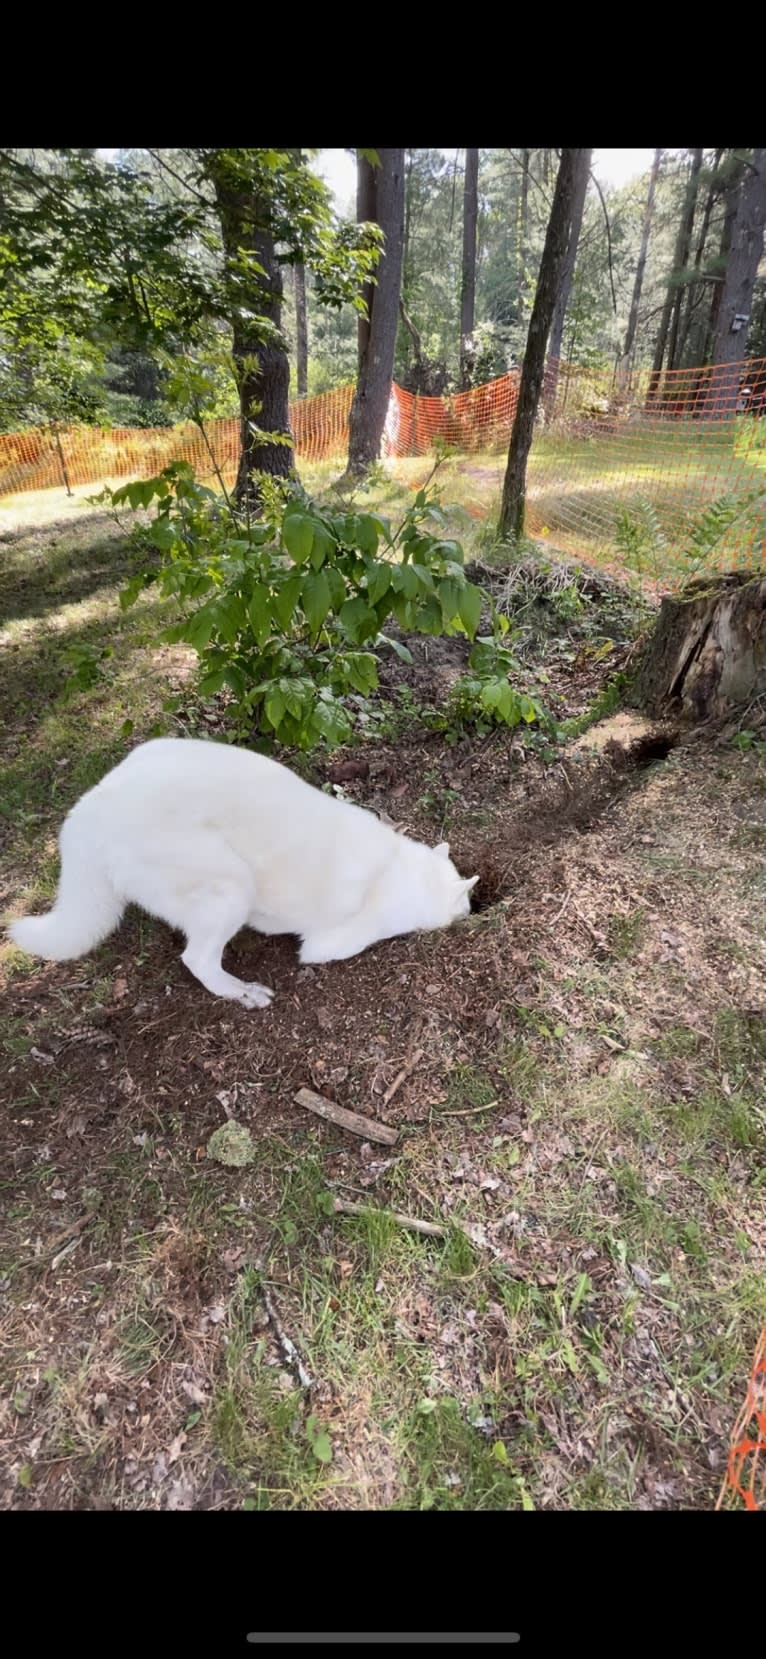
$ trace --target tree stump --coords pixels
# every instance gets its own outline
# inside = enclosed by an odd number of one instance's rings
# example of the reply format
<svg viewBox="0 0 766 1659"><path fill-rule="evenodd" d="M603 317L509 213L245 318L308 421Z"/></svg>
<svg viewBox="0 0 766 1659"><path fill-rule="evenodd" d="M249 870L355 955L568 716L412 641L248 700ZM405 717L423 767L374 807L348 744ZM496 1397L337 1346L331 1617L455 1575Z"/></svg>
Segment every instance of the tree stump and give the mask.
<svg viewBox="0 0 766 1659"><path fill-rule="evenodd" d="M676 597L664 597L658 619L639 670L637 686L639 703L653 715L697 722L722 718L736 708L766 693L766 576L733 573L694 581Z"/></svg>

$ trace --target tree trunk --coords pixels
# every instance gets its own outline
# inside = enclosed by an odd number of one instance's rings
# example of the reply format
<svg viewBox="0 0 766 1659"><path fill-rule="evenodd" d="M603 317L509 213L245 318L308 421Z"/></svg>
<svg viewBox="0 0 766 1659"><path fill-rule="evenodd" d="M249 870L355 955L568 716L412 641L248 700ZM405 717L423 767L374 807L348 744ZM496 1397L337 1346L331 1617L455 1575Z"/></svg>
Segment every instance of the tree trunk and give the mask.
<svg viewBox="0 0 766 1659"><path fill-rule="evenodd" d="M293 266L295 290L296 335L296 372L298 397L303 399L307 394L308 368L308 334L305 265L297 263Z"/></svg>
<svg viewBox="0 0 766 1659"><path fill-rule="evenodd" d="M357 220L378 222L385 235L384 249L377 268L377 283L365 285L364 294L367 304L367 315L360 318L358 328L358 378L349 423L349 473L360 474L378 459L391 392L401 283L404 205L404 149L378 149L380 166L375 168L362 156L358 155Z"/></svg>
<svg viewBox="0 0 766 1659"><path fill-rule="evenodd" d="M684 320L678 347L678 365L683 363L694 320L695 313L699 311L702 302L704 285L707 279L700 274L706 246L712 212L720 187L717 175L720 165L723 151L720 147L715 154L696 245L694 261L694 279L688 286L686 297ZM702 362L703 358L697 358L696 362ZM692 355L692 366L696 360Z"/></svg>
<svg viewBox="0 0 766 1659"><path fill-rule="evenodd" d="M523 317L526 296L525 289L527 250L530 149L521 149L521 184L518 215L518 265L519 319Z"/></svg>
<svg viewBox="0 0 766 1659"><path fill-rule="evenodd" d="M639 310L653 214L655 193L663 152L656 148L652 166L642 224L641 236L627 328L620 363L618 369L618 381L623 384L627 381L637 328Z"/></svg>
<svg viewBox="0 0 766 1659"><path fill-rule="evenodd" d="M562 151L529 328L503 490L500 529L501 536L519 538L523 535L524 523L527 463L544 373L546 350L557 296L565 269L574 227L575 208L578 194L587 184L592 151L565 147Z"/></svg>
<svg viewBox="0 0 766 1659"><path fill-rule="evenodd" d="M475 317L476 258L477 249L479 149L466 149L465 156L462 274L460 324L460 384L465 389L469 384L475 354L472 340Z"/></svg>
<svg viewBox="0 0 766 1659"><path fill-rule="evenodd" d="M406 152L404 221L401 290L402 296L406 304L409 298L409 290L411 250L412 208L412 184L414 161L412 148Z"/></svg>
<svg viewBox="0 0 766 1659"><path fill-rule="evenodd" d="M706 416L724 418L735 413L739 394L740 364L745 355L755 279L763 252L766 218L766 149L754 149L752 163L745 165L736 196L736 208L730 234L730 248L718 302L713 343L713 370L705 412Z"/></svg>
<svg viewBox="0 0 766 1659"><path fill-rule="evenodd" d="M733 709L766 694L766 579L737 572L722 577L697 579L677 597L665 597L638 674L637 689L639 700L649 713L696 721L723 718Z"/></svg>
<svg viewBox="0 0 766 1659"><path fill-rule="evenodd" d="M268 204L258 199L254 193L233 183L225 166L217 166L215 157L209 158L208 171L214 189L226 263L238 278L238 303L234 313L232 350L236 367L240 407L240 455L235 490L237 500L260 505L259 473L287 479L294 471L293 442L289 424L289 362L280 324L283 293L281 269L277 260ZM253 271L243 276L242 252L263 268L263 276ZM275 332L265 337L253 317L266 318ZM272 434L284 441L271 441Z"/></svg>
<svg viewBox="0 0 766 1659"><path fill-rule="evenodd" d="M655 349L648 401L653 402L656 398L672 325L675 317L674 342L677 337L678 319L677 306L680 306L682 290L677 280L678 273L684 269L688 263L692 234L699 174L702 163L703 149L695 149L692 153L692 161L683 210L675 245L673 263L668 279L666 294ZM668 366L672 366L673 348L668 355Z"/></svg>
<svg viewBox="0 0 766 1659"><path fill-rule="evenodd" d="M679 234L677 272L686 271L689 263L700 173L702 168L703 150L699 147L693 151L692 166L688 191ZM686 282L675 285L668 339L666 367L671 370L678 366L678 340L681 315L688 290Z"/></svg>
<svg viewBox="0 0 766 1659"><path fill-rule="evenodd" d="M719 272L714 279L707 330L704 343L703 364L707 365L710 361L723 292L724 278L731 249L733 232L737 214L739 190L742 176L742 164L736 161L726 189L724 219L721 234L718 257Z"/></svg>
<svg viewBox="0 0 766 1659"><path fill-rule="evenodd" d="M589 178L589 170L584 170L579 174L572 212L572 232L565 265L555 303L548 346L548 361L544 397L546 416L551 417L555 407L563 337L567 310L571 293Z"/></svg>

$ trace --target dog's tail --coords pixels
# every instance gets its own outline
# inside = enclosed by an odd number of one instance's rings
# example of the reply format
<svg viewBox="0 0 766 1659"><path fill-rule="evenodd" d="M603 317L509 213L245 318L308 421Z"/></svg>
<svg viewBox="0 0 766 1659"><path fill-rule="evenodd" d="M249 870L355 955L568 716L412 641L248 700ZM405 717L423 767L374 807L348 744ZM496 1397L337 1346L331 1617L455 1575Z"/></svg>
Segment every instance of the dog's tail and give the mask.
<svg viewBox="0 0 766 1659"><path fill-rule="evenodd" d="M111 933L120 921L126 903L115 890L105 871L99 867L98 857L90 857L83 851L78 825L69 820L63 826L60 839L62 865L58 893L54 907L47 915L24 917L12 923L9 929L10 936L18 947L32 955L55 961L75 959L85 955Z"/></svg>

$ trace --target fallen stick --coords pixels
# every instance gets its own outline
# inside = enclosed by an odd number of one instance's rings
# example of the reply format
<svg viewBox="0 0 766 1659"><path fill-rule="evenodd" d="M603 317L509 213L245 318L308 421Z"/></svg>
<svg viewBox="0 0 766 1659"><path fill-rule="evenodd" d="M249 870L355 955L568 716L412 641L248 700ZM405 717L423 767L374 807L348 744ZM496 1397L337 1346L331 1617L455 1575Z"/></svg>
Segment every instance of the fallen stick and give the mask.
<svg viewBox="0 0 766 1659"><path fill-rule="evenodd" d="M549 924L550 928L554 927L562 917L568 905L572 895L570 887L566 892L562 903L554 918Z"/></svg>
<svg viewBox="0 0 766 1659"><path fill-rule="evenodd" d="M463 1109L453 1109L438 1113L438 1117L459 1116L474 1115L496 1107L500 1104L499 1099L495 1099L487 1103Z"/></svg>
<svg viewBox="0 0 766 1659"><path fill-rule="evenodd" d="M573 908L579 920L590 936L597 948L604 951L608 948L607 941L602 934L597 931L585 916L575 900L573 900Z"/></svg>
<svg viewBox="0 0 766 1659"><path fill-rule="evenodd" d="M447 1238L448 1229L442 1225L430 1222L367 1204L335 1198L334 1209L336 1213L358 1216L368 1214L371 1210L379 1214L385 1214L404 1229L429 1237Z"/></svg>
<svg viewBox="0 0 766 1659"><path fill-rule="evenodd" d="M309 1390L314 1386L314 1380L304 1365L297 1348L282 1326L266 1283L261 1279L260 1290L267 1316L275 1334L286 1364L293 1369L302 1388Z"/></svg>
<svg viewBox="0 0 766 1659"><path fill-rule="evenodd" d="M404 1065L384 1094L382 1103L385 1108L391 1100L408 1076L416 1067L423 1056L423 1049L417 1049L410 1060Z"/></svg>
<svg viewBox="0 0 766 1659"><path fill-rule="evenodd" d="M80 1235L86 1226L95 1219L96 1211L92 1210L80 1218L62 1232L55 1236L47 1248L38 1255L31 1258L29 1265L33 1267L45 1267L50 1264L56 1266L64 1253L60 1247L65 1246L67 1251L72 1248L68 1241L79 1242Z"/></svg>
<svg viewBox="0 0 766 1659"><path fill-rule="evenodd" d="M294 1096L294 1101L319 1116L360 1137L390 1146L396 1143L399 1132L394 1128L342 1107L307 1088L301 1088Z"/></svg>

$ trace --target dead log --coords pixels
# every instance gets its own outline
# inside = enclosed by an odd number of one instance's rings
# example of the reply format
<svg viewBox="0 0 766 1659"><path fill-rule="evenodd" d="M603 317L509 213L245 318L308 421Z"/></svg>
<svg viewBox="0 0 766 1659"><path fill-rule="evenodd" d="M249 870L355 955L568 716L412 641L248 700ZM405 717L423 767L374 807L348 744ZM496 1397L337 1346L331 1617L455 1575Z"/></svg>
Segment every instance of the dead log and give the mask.
<svg viewBox="0 0 766 1659"><path fill-rule="evenodd" d="M666 596L639 669L636 688L639 703L653 716L678 719L691 723L717 720L766 693L766 577L743 572L695 580L676 596Z"/></svg>

